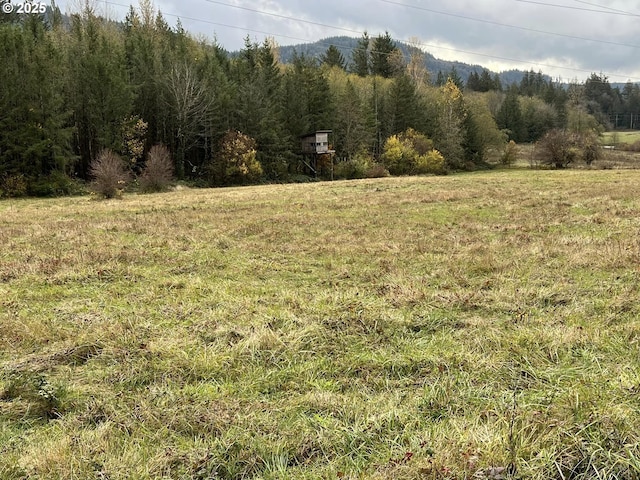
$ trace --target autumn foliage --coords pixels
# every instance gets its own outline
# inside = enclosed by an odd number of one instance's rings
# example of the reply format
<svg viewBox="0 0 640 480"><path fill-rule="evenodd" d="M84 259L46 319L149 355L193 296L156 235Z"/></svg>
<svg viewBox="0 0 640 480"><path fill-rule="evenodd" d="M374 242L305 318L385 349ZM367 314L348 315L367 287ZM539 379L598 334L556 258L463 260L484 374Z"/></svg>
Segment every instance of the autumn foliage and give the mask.
<svg viewBox="0 0 640 480"><path fill-rule="evenodd" d="M446 172L445 167L445 160L441 153L433 147L433 143L428 137L410 128L398 135L394 135L388 138L384 145L382 158L385 166L391 174L398 175L431 173L438 174L442 174Z"/></svg>
<svg viewBox="0 0 640 480"><path fill-rule="evenodd" d="M253 182L259 179L263 172L262 166L256 157L256 141L252 138L236 130L229 130L223 136L217 158L212 167L211 172L215 182L221 184L241 184Z"/></svg>

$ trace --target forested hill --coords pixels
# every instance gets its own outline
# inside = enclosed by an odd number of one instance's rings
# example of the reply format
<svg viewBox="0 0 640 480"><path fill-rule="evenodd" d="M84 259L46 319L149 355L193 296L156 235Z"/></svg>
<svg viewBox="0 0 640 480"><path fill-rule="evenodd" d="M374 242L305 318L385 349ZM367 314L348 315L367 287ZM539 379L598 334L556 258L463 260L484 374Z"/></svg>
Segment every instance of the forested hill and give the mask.
<svg viewBox="0 0 640 480"><path fill-rule="evenodd" d="M316 42L279 47L280 59L283 63L291 63L296 53L319 59L331 45L335 46L349 64L351 60L352 53L358 44L358 38L343 36L336 36L323 39ZM425 51L425 66L434 79L438 72L448 73L455 69L462 80L466 83L470 74L474 72L480 74L484 70L483 66L476 64L472 65L463 62L442 60ZM516 83L520 83L527 72L518 70L510 70L497 73L502 85L510 85ZM407 59L410 55L411 46L403 42L394 42ZM545 80L548 81L552 79L545 75ZM491 72L493 76L496 72Z"/></svg>

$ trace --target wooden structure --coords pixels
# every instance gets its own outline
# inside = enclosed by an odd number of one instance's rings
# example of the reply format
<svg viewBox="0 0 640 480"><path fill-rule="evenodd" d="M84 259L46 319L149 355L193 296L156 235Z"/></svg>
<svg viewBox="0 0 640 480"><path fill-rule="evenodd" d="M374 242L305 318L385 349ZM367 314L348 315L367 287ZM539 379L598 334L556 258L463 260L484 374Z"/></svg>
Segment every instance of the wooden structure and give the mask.
<svg viewBox="0 0 640 480"><path fill-rule="evenodd" d="M329 155L331 159L336 150L330 150L329 145L329 136L332 132L332 130L319 130L314 132L301 136L301 151L303 158L303 163L310 172L317 176L319 167L318 162L319 157L323 155ZM333 161L331 161L331 165L333 165Z"/></svg>

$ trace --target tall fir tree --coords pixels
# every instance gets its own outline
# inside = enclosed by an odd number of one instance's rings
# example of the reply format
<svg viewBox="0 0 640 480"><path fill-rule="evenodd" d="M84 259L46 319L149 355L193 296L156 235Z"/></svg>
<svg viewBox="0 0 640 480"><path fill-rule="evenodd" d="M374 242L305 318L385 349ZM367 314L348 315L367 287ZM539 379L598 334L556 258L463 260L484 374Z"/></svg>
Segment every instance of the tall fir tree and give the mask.
<svg viewBox="0 0 640 480"><path fill-rule="evenodd" d="M131 90L126 69L124 46L115 27L103 24L90 8L86 8L82 15L73 15L72 19L68 55L70 74L64 90L69 107L73 110L74 134L74 149L79 156L78 175L88 179L90 162L105 148L120 150L122 145L121 130L122 121L131 114Z"/></svg>
<svg viewBox="0 0 640 480"><path fill-rule="evenodd" d="M3 86L0 93L0 175L23 175L29 184L56 171L63 173L72 167L73 157L70 146L71 134L70 117L65 107L62 92L63 83L67 73L63 52L53 38L54 32L48 31L42 15L28 15L23 24L0 24L0 63L4 66L0 71L0 81Z"/></svg>
<svg viewBox="0 0 640 480"><path fill-rule="evenodd" d="M379 35L373 42L373 43L370 55L371 61L371 73L385 78L389 78L395 75L399 70L399 66L395 60L394 53L399 52L399 51L389 33L386 31L384 35Z"/></svg>
<svg viewBox="0 0 640 480"><path fill-rule="evenodd" d="M351 71L361 77L366 77L370 71L370 40L367 32L365 31L362 36L358 41L356 48L352 51L352 58Z"/></svg>
<svg viewBox="0 0 640 480"><path fill-rule="evenodd" d="M420 100L417 93L415 84L407 74L403 74L396 77L393 81L389 93L390 134L397 134L411 128L418 128L418 120L420 108Z"/></svg>
<svg viewBox="0 0 640 480"><path fill-rule="evenodd" d="M325 53L321 57L321 63L330 67L337 67L341 69L345 69L345 60L342 54L335 45L330 45Z"/></svg>
<svg viewBox="0 0 640 480"><path fill-rule="evenodd" d="M526 137L526 133L521 110L517 85L512 85L508 90L505 98L498 112L496 120L499 127L507 132L509 139L518 143L524 141Z"/></svg>

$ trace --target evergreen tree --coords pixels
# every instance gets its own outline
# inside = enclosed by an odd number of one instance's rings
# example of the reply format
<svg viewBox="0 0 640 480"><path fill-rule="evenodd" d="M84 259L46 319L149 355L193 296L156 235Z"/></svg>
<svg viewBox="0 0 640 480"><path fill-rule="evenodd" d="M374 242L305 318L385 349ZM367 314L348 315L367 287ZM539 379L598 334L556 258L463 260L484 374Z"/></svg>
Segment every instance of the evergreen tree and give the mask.
<svg viewBox="0 0 640 480"><path fill-rule="evenodd" d="M609 120L609 116L619 109L622 102L619 90L612 88L606 75L599 75L592 73L590 77L586 80L584 87L584 93L587 106L588 112L596 117L601 124L608 124Z"/></svg>
<svg viewBox="0 0 640 480"><path fill-rule="evenodd" d="M418 123L419 110L420 102L417 94L415 85L406 73L395 78L391 86L389 93L389 104L390 124L389 133L392 135L397 134L411 128L416 128Z"/></svg>
<svg viewBox="0 0 640 480"><path fill-rule="evenodd" d="M296 54L293 59L292 66L287 72L284 79L285 94L283 99L285 107L285 123L291 138L292 151L300 150L297 142L299 137L311 131L326 129L330 129L333 121L333 103L329 83L325 76L325 71L319 67L315 61L303 55L300 56Z"/></svg>
<svg viewBox="0 0 640 480"><path fill-rule="evenodd" d="M162 56L160 52L164 47L164 37L163 32L149 24L143 24L137 12L131 6L125 20L124 37L125 62L129 85L131 86L133 97L131 110L148 123L149 145L162 142L170 145L174 144L168 133L163 131L162 112L164 111L162 86L165 82L164 73L168 67L161 64Z"/></svg>
<svg viewBox="0 0 640 480"><path fill-rule="evenodd" d="M464 85L462 79L456 69L454 65L452 67L443 86L445 86L449 80L460 90L464 89Z"/></svg>
<svg viewBox="0 0 640 480"><path fill-rule="evenodd" d="M467 90L474 91L481 91L480 80L478 73L474 70L470 74L467 80L466 87Z"/></svg>
<svg viewBox="0 0 640 480"><path fill-rule="evenodd" d="M521 105L523 124L523 141L530 142L534 142L538 140L548 131L556 127L558 123L558 115L553 106L547 104L539 97L525 97L521 99Z"/></svg>
<svg viewBox="0 0 640 480"><path fill-rule="evenodd" d="M394 53L399 52L399 50L387 31L384 36L380 34L373 42L371 53L371 73L385 78L389 78L395 75L399 70L399 66L393 60Z"/></svg>
<svg viewBox="0 0 640 480"><path fill-rule="evenodd" d="M72 18L68 55L68 62L70 73L65 90L68 103L73 112L74 131L74 148L79 157L78 174L87 179L89 164L105 147L119 151L122 147L121 136L121 121L131 115L131 90L127 79L124 49L116 30L103 25L88 7L82 16L75 14Z"/></svg>
<svg viewBox="0 0 640 480"><path fill-rule="evenodd" d="M71 158L69 118L64 109L61 84L65 74L65 67L61 52L55 45L41 15L28 15L22 26L8 24L0 25L0 63L3 67L3 84L0 94L0 176L24 176L27 185L55 171L64 172Z"/></svg>
<svg viewBox="0 0 640 480"><path fill-rule="evenodd" d="M619 118L616 126L626 128L638 128L638 122L640 122L640 86L631 82L627 82L623 88L621 95L623 102L621 109L623 114Z"/></svg>
<svg viewBox="0 0 640 480"><path fill-rule="evenodd" d="M63 102L62 83L67 74L63 54L52 38L53 32L47 31L43 15L28 15L22 26L15 24L0 25L0 64L4 65L0 71L0 112L0 176L24 176L29 184L56 171L63 172L71 166L70 161L73 157L70 148L71 130L69 126L70 119Z"/></svg>
<svg viewBox="0 0 640 480"><path fill-rule="evenodd" d="M10 13L5 13L4 4L11 3L11 0L0 0L0 8L3 8L0 12L0 27L4 24L14 24L19 22L19 15L14 7Z"/></svg>
<svg viewBox="0 0 640 480"><path fill-rule="evenodd" d="M370 68L370 59L369 54L370 40L367 32L365 31L362 36L358 41L356 48L352 51L352 60L351 71L361 77L365 77L369 74Z"/></svg>
<svg viewBox="0 0 640 480"><path fill-rule="evenodd" d="M501 77L497 74L495 74L493 78L493 83L492 90L501 91L503 90L502 84L500 78Z"/></svg>
<svg viewBox="0 0 640 480"><path fill-rule="evenodd" d="M201 171L213 161L215 151L225 133L232 128L233 92L234 88L229 78L230 64L225 51L219 45L215 44L208 48L203 44L201 51L202 59L198 65L199 75L206 80L210 103L204 123L203 144L204 156L199 166Z"/></svg>
<svg viewBox="0 0 640 480"><path fill-rule="evenodd" d="M508 91L504 101L498 112L497 119L497 123L500 128L507 131L510 140L513 140L517 143L524 141L526 136L525 132L517 86L511 86Z"/></svg>
<svg viewBox="0 0 640 480"><path fill-rule="evenodd" d="M340 51L334 45L330 45L325 53L322 55L321 60L322 64L326 65L329 67L337 67L341 69L345 69L345 61L344 57Z"/></svg>
<svg viewBox="0 0 640 480"><path fill-rule="evenodd" d="M496 89L496 85L494 80L491 76L489 71L486 69L484 69L479 77L479 90L477 91L483 92L487 92Z"/></svg>
<svg viewBox="0 0 640 480"><path fill-rule="evenodd" d="M236 66L240 73L240 83L238 87L236 99L236 121L237 129L256 140L257 148L257 159L263 167L264 173L270 179L280 179L287 174L288 165L291 160L290 140L285 129L283 91L283 83L281 74L271 45L266 41L260 46L247 42L244 49L241 53Z"/></svg>

